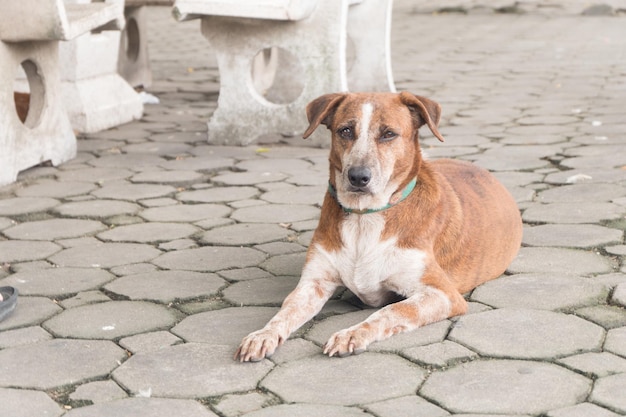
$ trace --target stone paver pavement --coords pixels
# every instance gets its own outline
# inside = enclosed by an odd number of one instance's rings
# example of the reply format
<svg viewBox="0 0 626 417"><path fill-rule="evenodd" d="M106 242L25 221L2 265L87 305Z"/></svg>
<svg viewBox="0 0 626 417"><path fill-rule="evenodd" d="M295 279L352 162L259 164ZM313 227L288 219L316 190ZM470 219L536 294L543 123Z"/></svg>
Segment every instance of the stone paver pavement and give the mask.
<svg viewBox="0 0 626 417"><path fill-rule="evenodd" d="M219 85L215 59L195 22L176 24L165 7L148 9L154 83L149 89L162 103L147 106L143 120L79 138L77 158L56 168L45 164L21 173L18 182L0 189L0 285L16 286L21 294L16 312L0 324L0 415L14 417L50 416L217 417L369 416L378 417L459 416L612 417L626 414L626 117L626 7L622 1L448 0L435 2L395 0L392 41L393 67L397 88L429 96L442 103L444 144L424 132L423 147L430 158L451 157L472 161L493 171L515 196L525 222L524 247L505 275L466 294L471 308L465 317L440 322L372 345L365 354L342 359L323 357L320 347L332 333L372 314L347 293L337 294L311 323L304 326L270 359L249 365L231 359L240 339L268 321L297 282L318 216L327 178L327 150L313 148L299 138L265 137L263 141L243 148L211 146L206 141L206 121L216 107Z"/></svg>

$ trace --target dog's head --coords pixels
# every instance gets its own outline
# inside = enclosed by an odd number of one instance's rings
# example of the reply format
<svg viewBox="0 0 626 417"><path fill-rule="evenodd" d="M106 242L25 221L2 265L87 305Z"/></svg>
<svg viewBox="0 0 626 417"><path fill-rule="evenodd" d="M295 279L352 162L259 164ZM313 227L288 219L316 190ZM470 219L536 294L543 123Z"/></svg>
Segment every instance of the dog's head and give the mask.
<svg viewBox="0 0 626 417"><path fill-rule="evenodd" d="M441 112L439 104L426 98L403 92L398 94L392 93L341 93L324 95L312 101L307 107L307 115L310 125L303 135L306 139L322 123L331 131L332 137L330 156L330 182L336 190L338 200L342 206L355 210L377 209L397 200L405 186L416 177L422 162L422 157L418 141L418 130L425 123L439 140L444 141L437 128Z"/></svg>

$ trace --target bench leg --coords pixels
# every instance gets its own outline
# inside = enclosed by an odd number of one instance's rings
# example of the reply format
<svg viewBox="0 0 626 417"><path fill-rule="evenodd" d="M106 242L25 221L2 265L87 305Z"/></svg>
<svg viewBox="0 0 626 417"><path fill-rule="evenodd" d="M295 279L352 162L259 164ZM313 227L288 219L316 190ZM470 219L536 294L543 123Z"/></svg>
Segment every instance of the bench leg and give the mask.
<svg viewBox="0 0 626 417"><path fill-rule="evenodd" d="M209 141L214 144L245 145L251 143L260 135L270 133L289 135L301 134L307 127L305 111L306 104L318 96L328 92L347 91L347 81L345 63L345 50L348 0L322 0L311 16L305 20L294 22L282 22L209 16L202 18L202 32L216 52L220 75L220 92L217 108L209 122ZM278 47L280 72L281 54L285 51L298 58L301 69L299 73L303 85L302 92L291 103L279 104L271 102L255 89L252 66L253 59L259 52L272 47ZM326 134L319 134L313 140L320 146L326 145L329 139Z"/></svg>
<svg viewBox="0 0 626 417"><path fill-rule="evenodd" d="M63 105L59 72L58 41L48 41L9 43L0 42L0 186L16 181L18 172L48 160L57 165L76 156L76 139ZM15 82L20 63L26 73L30 90L30 103L27 118L23 124L16 113L14 97Z"/></svg>
<svg viewBox="0 0 626 417"><path fill-rule="evenodd" d="M120 41L118 64L118 73L132 86L138 86L149 87L152 82L152 75L149 58L148 47L148 40L146 12L146 6L137 7L129 6L124 9L126 25L122 33Z"/></svg>
<svg viewBox="0 0 626 417"><path fill-rule="evenodd" d="M63 42L60 47L61 73L64 102L74 129L80 132L89 133L103 130L141 118L143 111L143 104L140 97L135 91L117 72L117 64L120 35L119 31L105 31L98 34L87 33L69 42Z"/></svg>
<svg viewBox="0 0 626 417"><path fill-rule="evenodd" d="M348 17L348 35L354 44L355 54L355 59L348 73L348 85L351 91L396 91L391 68L390 37L392 10L393 0L365 0L350 7Z"/></svg>

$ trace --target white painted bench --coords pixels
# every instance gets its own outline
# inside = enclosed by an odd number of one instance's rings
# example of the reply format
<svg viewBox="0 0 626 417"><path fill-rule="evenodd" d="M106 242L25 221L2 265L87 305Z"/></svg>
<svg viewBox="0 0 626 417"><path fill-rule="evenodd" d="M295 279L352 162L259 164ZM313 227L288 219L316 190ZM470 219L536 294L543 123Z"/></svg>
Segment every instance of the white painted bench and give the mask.
<svg viewBox="0 0 626 417"><path fill-rule="evenodd" d="M202 18L202 32L216 52L220 75L220 92L217 108L209 122L209 143L247 145L263 134L278 133L291 136L302 133L307 125L304 109L307 103L321 94L339 91L395 91L391 70L389 44L392 0L176 0L173 12L178 21ZM354 59L351 65L346 61L347 38L352 42ZM326 135L317 134L313 140L320 145L326 145Z"/></svg>
<svg viewBox="0 0 626 417"><path fill-rule="evenodd" d="M124 13L126 21L126 25L122 33L119 51L118 66L118 71L123 78L132 86L138 86L149 87L152 82L152 73L149 59L147 27L148 23L146 15L146 6L172 6L175 0L126 0L125 3Z"/></svg>
<svg viewBox="0 0 626 417"><path fill-rule="evenodd" d="M67 4L61 0L0 0L0 119L0 186L13 182L20 171L49 160L56 165L73 158L76 153L76 139L64 105L60 79L59 42L73 39L82 34L98 28L119 28L123 23L122 4L99 3L89 4ZM22 121L16 110L15 91L30 93L20 96ZM20 72L24 72L26 79L21 87L16 81Z"/></svg>

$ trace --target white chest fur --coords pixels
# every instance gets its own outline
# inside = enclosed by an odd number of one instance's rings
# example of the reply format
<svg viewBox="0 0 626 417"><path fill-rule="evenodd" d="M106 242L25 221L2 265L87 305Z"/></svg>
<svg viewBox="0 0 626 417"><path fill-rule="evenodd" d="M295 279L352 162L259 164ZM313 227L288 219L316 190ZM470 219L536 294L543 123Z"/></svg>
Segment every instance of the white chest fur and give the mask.
<svg viewBox="0 0 626 417"><path fill-rule="evenodd" d="M327 252L318 245L315 257L309 263L303 272L308 273L328 273L339 278L343 284L364 302L373 306L379 306L388 301L392 292L405 297L411 296L423 288L420 279L424 271L426 254L418 249L403 249L397 247L395 238L380 240L385 225L384 217L376 212L363 215L350 214L342 224L341 235L343 246L339 251Z"/></svg>

